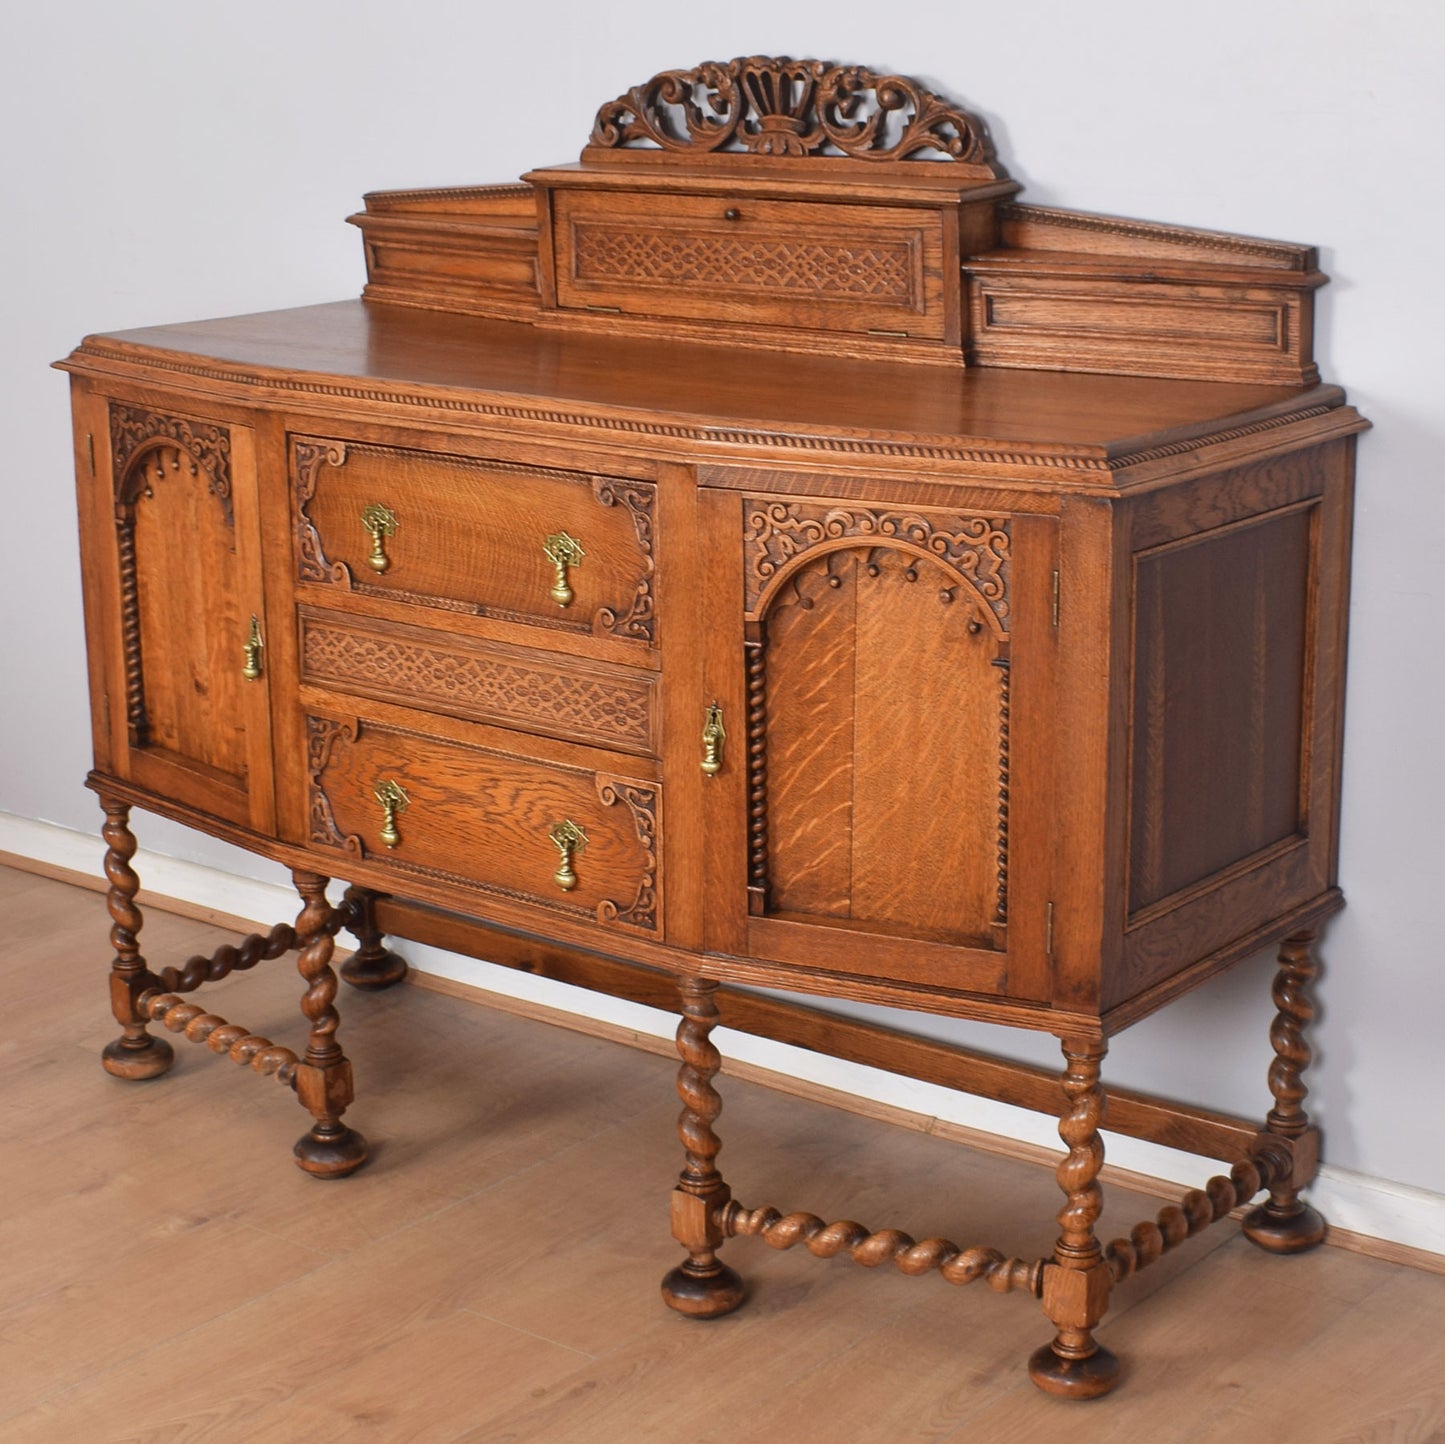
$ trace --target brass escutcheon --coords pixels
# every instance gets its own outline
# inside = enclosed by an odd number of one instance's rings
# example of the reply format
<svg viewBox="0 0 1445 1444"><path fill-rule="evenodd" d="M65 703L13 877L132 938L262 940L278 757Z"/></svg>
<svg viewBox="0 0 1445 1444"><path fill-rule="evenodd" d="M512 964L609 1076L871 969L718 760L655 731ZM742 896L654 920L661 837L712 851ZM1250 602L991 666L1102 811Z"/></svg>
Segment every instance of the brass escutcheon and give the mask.
<svg viewBox="0 0 1445 1444"><path fill-rule="evenodd" d="M549 829L549 838L560 852L560 863L553 876L555 881L562 890L571 892L577 885L578 879L573 865L575 855L586 847L588 840L582 828L570 819L566 819Z"/></svg>
<svg viewBox="0 0 1445 1444"><path fill-rule="evenodd" d="M262 661L263 643L257 615L253 614L250 620L248 636L243 648L243 659L242 675L245 680L252 681L258 680L263 674Z"/></svg>
<svg viewBox="0 0 1445 1444"><path fill-rule="evenodd" d="M700 765L703 772L710 777L716 775L722 768L722 745L726 735L723 723L723 715L720 705L714 702L707 708L702 736L703 744L703 757Z"/></svg>
<svg viewBox="0 0 1445 1444"><path fill-rule="evenodd" d="M579 542L564 531L547 536L543 544L544 552L554 566L554 579L549 594L559 607L567 607L574 599L574 592L570 584L569 568L578 565L586 555Z"/></svg>
<svg viewBox="0 0 1445 1444"><path fill-rule="evenodd" d="M409 807L409 797L399 783L391 779L383 779L375 786L374 795L383 812L381 829L379 834L381 842L389 849L397 847L402 839L396 825L397 816Z"/></svg>
<svg viewBox="0 0 1445 1444"><path fill-rule="evenodd" d="M369 566L378 573L384 573L391 567L391 560L385 552L385 539L396 534L397 518L390 509L379 503L371 503L362 509L361 522L371 536L371 550L367 559Z"/></svg>

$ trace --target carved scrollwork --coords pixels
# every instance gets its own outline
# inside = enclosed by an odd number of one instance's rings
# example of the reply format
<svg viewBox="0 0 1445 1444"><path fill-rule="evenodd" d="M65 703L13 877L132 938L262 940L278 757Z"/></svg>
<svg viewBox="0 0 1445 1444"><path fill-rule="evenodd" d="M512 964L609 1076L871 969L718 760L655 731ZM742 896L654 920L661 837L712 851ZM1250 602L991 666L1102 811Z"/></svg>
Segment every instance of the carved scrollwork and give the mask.
<svg viewBox="0 0 1445 1444"><path fill-rule="evenodd" d="M187 458L191 476L205 475L208 491L219 500L227 525L235 527L231 495L230 436L228 428L111 403L109 410L113 475L119 519L121 510L131 508L149 484L146 472L133 466L139 455L157 452L157 476L164 472L166 450L171 454L172 470L179 470L181 454Z"/></svg>
<svg viewBox="0 0 1445 1444"><path fill-rule="evenodd" d="M623 923L656 932L658 921L657 793L655 789L599 774L596 789L600 800L605 806L625 805L631 814L637 836L645 851L644 868L635 898L625 907L610 899L603 899L597 906L598 921Z"/></svg>
<svg viewBox="0 0 1445 1444"><path fill-rule="evenodd" d="M592 145L609 150L637 144L684 152L741 152L764 156L841 156L870 161L897 161L927 151L1003 176L982 121L904 76L882 76L868 68L807 59L755 56L662 72L599 109L591 138Z"/></svg>
<svg viewBox="0 0 1445 1444"><path fill-rule="evenodd" d="M636 584L629 609L621 614L610 608L600 608L595 617L595 627L621 636L641 638L650 642L655 639L655 601L651 584L655 569L653 542L653 512L655 493L651 486L630 484L613 478L594 476L591 488L597 501L605 506L623 506L631 515L643 560L643 571Z"/></svg>
<svg viewBox="0 0 1445 1444"><path fill-rule="evenodd" d="M1011 543L1010 524L1006 518L971 517L829 505L749 497L745 526L745 604L749 615L757 615L762 600L801 556L821 546L871 539L902 544L934 558L969 585L992 613L1002 634L1008 632Z"/></svg>
<svg viewBox="0 0 1445 1444"><path fill-rule="evenodd" d="M321 780L338 737L352 743L358 739L359 727L334 720L308 716L306 720L309 809L308 839L312 842L340 848L359 856L362 852L361 839L354 834L343 835L336 824L332 807Z"/></svg>
<svg viewBox="0 0 1445 1444"><path fill-rule="evenodd" d="M326 557L319 533L308 512L308 506L314 496L322 465L341 466L346 462L347 453L344 444L325 440L295 439L292 444L292 472L295 495L295 537L297 580L339 584L350 589L352 581L350 570L344 563L331 563Z"/></svg>

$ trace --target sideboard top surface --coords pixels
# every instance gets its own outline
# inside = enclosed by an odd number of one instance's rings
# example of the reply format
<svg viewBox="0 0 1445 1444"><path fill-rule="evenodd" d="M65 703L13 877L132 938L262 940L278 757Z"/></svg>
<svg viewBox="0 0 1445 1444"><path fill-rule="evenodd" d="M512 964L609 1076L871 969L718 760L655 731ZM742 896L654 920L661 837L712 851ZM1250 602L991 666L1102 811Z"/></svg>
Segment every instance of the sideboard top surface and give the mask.
<svg viewBox="0 0 1445 1444"><path fill-rule="evenodd" d="M938 446L953 456L1101 470L1141 452L1329 412L1344 405L1343 391L1330 385L1302 387L983 368L948 372L882 360L860 365L857 360L539 330L526 324L353 300L300 308L90 336L63 365L68 370L182 373L197 387L295 396L300 406L309 397L451 406L461 424L469 411L608 427L645 417L642 428L680 439L721 444L786 436L818 449L880 450L925 455Z"/></svg>

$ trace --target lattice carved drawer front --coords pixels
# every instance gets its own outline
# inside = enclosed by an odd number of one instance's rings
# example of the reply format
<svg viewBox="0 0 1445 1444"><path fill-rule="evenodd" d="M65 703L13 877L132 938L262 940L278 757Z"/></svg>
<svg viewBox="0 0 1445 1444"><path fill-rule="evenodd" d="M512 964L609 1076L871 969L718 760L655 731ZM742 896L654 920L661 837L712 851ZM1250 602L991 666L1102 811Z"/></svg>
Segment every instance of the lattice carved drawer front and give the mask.
<svg viewBox="0 0 1445 1444"><path fill-rule="evenodd" d="M660 788L652 782L533 759L366 721L307 716L310 845L378 861L395 873L656 935L661 929L659 861Z"/></svg>
<svg viewBox="0 0 1445 1444"><path fill-rule="evenodd" d="M648 645L654 641L653 542L654 487L649 483L328 438L294 436L290 444L296 578L300 581L434 609L488 616L578 634L618 637Z"/></svg>
<svg viewBox="0 0 1445 1444"><path fill-rule="evenodd" d="M859 333L874 331L938 340L944 336L942 216L934 210L704 196L562 192L555 196L555 230L557 302L565 308L615 310L628 314L752 322Z"/></svg>
<svg viewBox="0 0 1445 1444"><path fill-rule="evenodd" d="M299 610L302 682L351 695L638 754L656 755L655 675L644 670L587 661L543 651L303 606Z"/></svg>

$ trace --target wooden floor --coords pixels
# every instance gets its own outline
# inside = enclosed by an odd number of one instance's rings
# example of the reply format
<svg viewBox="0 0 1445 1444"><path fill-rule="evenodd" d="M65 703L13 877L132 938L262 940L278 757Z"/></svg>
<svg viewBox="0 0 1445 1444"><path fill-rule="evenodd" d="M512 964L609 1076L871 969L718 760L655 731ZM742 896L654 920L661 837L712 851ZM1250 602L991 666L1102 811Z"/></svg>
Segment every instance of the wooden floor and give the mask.
<svg viewBox="0 0 1445 1444"><path fill-rule="evenodd" d="M177 1039L178 1066L164 1080L128 1085L102 1073L96 1054L115 1031L104 1000L105 916L99 895L0 868L7 945L0 954L0 1439L9 1444L133 1441L542 1441L546 1444L911 1444L915 1441L1228 1441L1445 1440L1445 1279L1328 1247L1294 1260L1262 1255L1225 1222L1121 1289L1101 1335L1126 1363L1122 1388L1103 1402L1072 1406L1040 1396L1023 1373L1026 1354L1051 1334L1035 1300L885 1273L737 1239L726 1251L754 1288L743 1311L713 1323L688 1322L662 1307L656 1283L677 1256L665 1219L675 1168L673 1066L665 1059L411 986L368 997L344 989L342 1036L360 1082L352 1119L375 1143L375 1160L351 1180L321 1183L301 1175L289 1158L306 1118L288 1090ZM722 1161L738 1197L1036 1256L1051 1247L1057 1195L1049 1171L726 1078ZM288 959L214 986L208 1007L276 1040L297 1044L299 983ZM142 936L155 965L212 949L225 933L153 911ZM1158 1201L1114 1188L1102 1231L1107 1238L1154 1212Z"/></svg>

